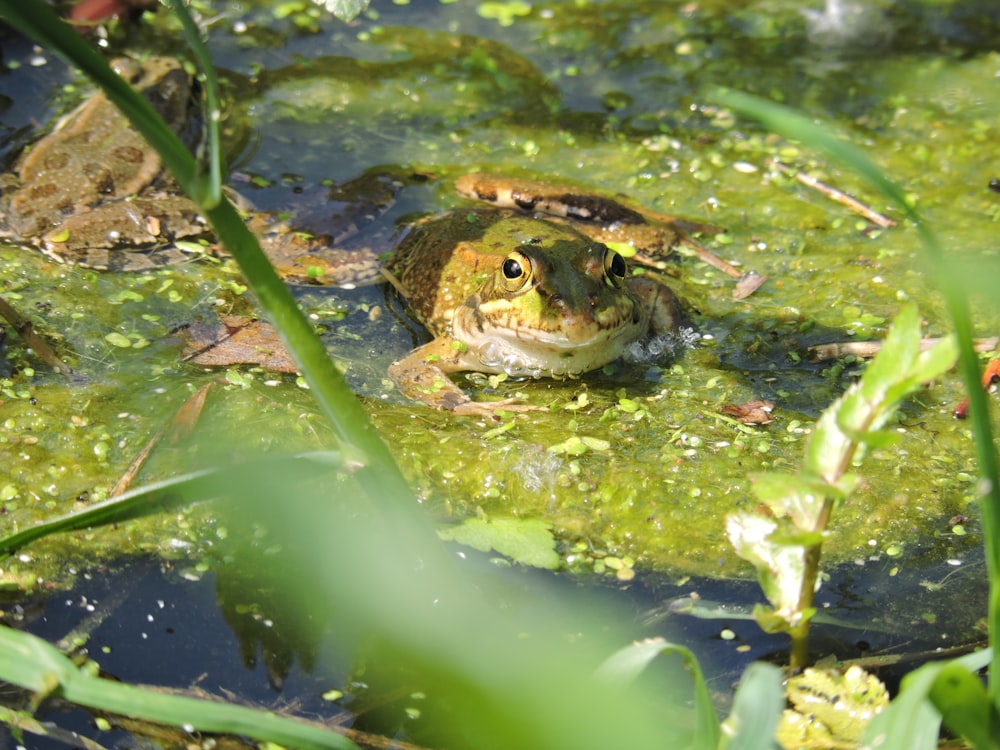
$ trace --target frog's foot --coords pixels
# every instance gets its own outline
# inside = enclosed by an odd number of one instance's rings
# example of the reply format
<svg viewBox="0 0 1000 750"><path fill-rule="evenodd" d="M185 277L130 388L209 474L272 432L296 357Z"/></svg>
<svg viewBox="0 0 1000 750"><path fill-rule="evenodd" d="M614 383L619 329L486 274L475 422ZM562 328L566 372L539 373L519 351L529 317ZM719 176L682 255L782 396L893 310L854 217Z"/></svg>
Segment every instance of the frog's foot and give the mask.
<svg viewBox="0 0 1000 750"><path fill-rule="evenodd" d="M451 340L443 337L422 346L390 365L388 375L404 395L431 407L463 415L482 416L498 419L496 412L501 411L520 412L545 410L545 407L517 403L518 399L513 398L487 402L474 401L448 377L447 373L473 369L474 358L466 358L465 352L461 352L453 348Z"/></svg>

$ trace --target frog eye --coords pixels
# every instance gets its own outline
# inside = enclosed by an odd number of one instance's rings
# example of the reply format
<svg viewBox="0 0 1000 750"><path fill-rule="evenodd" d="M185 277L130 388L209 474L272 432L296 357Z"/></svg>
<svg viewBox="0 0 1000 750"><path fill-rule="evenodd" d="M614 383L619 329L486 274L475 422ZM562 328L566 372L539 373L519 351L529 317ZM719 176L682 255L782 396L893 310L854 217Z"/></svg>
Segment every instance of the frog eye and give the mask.
<svg viewBox="0 0 1000 750"><path fill-rule="evenodd" d="M530 273L531 265L529 260L524 255L515 252L510 254L503 262L501 266L501 272L503 276L503 287L509 291L516 291L522 287L528 280Z"/></svg>
<svg viewBox="0 0 1000 750"><path fill-rule="evenodd" d="M618 253L608 248L604 258L604 267L605 271L610 278L615 281L619 281L625 278L627 271L626 263L623 257Z"/></svg>

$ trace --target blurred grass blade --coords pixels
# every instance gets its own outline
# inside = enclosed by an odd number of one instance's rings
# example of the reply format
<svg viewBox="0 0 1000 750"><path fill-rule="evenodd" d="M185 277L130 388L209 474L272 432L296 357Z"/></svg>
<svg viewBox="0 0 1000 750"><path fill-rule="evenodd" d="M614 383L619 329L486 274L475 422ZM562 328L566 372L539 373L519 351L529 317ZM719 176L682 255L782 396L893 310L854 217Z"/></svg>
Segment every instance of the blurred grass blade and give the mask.
<svg viewBox="0 0 1000 750"><path fill-rule="evenodd" d="M159 693L93 676L85 669L80 669L57 649L40 638L6 627L0 627L0 680L34 691L39 698L53 694L74 703L133 718L184 728L189 731L235 734L291 747L342 750L357 750L356 745L339 734L265 711L195 698Z"/></svg>
<svg viewBox="0 0 1000 750"><path fill-rule="evenodd" d="M148 485L88 506L84 509L64 515L30 527L0 540L0 555L11 554L31 542L52 534L123 522L233 494L240 482L253 481L254 476L270 476L279 471L290 482L309 479L330 473L341 466L339 454L331 452L256 460L249 464L241 464L221 469L210 469L191 473Z"/></svg>
<svg viewBox="0 0 1000 750"><path fill-rule="evenodd" d="M699 664L693 653L685 647L670 643L661 638L654 638L630 645L615 653L602 664L596 675L599 680L618 685L631 683L660 656L673 654L680 656L693 682L696 726L693 746L697 748L714 748L719 745L720 731L719 722Z"/></svg>
<svg viewBox="0 0 1000 750"><path fill-rule="evenodd" d="M761 662L755 662L748 666L742 677L734 697L732 711L723 724L724 739L719 747L728 750L771 750L774 746L774 735L785 701L784 691L782 686L783 674L777 667Z"/></svg>
<svg viewBox="0 0 1000 750"><path fill-rule="evenodd" d="M975 750L999 750L1000 739L991 728L995 713L980 678L957 663L944 664L931 685L928 695L931 703L940 714L945 727L954 734L962 736L971 743Z"/></svg>

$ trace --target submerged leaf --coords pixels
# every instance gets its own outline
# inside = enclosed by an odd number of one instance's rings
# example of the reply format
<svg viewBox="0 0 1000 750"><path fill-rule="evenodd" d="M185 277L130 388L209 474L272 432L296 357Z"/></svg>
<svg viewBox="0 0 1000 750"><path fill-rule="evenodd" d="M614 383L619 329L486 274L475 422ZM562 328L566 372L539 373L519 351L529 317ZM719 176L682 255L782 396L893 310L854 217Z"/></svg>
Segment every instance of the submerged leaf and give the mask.
<svg viewBox="0 0 1000 750"><path fill-rule="evenodd" d="M298 372L298 367L289 354L275 328L266 322L233 315L222 315L216 323L194 322L179 333L185 344L185 360L197 364L216 367L250 364L257 365L266 370L292 374Z"/></svg>
<svg viewBox="0 0 1000 750"><path fill-rule="evenodd" d="M555 570L561 563L561 559L555 551L555 542L549 523L536 519L519 519L513 518L489 520L472 518L456 526L439 529L437 534L446 541L454 541L484 552L493 550L525 565Z"/></svg>

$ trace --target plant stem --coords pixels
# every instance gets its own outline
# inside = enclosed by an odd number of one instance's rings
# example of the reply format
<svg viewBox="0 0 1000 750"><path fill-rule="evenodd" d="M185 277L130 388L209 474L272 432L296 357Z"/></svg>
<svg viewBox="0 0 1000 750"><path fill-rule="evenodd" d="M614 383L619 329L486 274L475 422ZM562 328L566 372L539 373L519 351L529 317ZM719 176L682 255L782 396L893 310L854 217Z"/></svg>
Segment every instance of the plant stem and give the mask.
<svg viewBox="0 0 1000 750"><path fill-rule="evenodd" d="M986 394L980 384L981 374L978 358L975 352L969 306L962 282L944 253L936 236L925 224L918 222L917 229L927 254L933 263L945 302L954 327L959 349L958 367L967 390L969 399L969 413L973 434L982 492L980 500L982 526L989 585L987 620L993 654L989 671L988 694L994 706L1000 707L1000 577L1000 469L993 437Z"/></svg>
<svg viewBox="0 0 1000 750"><path fill-rule="evenodd" d="M808 665L808 642L814 606L814 601L822 554L822 541L804 548L804 573L797 606L797 611L803 619L789 631L791 639L791 648L789 666L793 673L800 671ZM821 533L826 529L833 507L833 499L825 498L813 532Z"/></svg>
<svg viewBox="0 0 1000 750"><path fill-rule="evenodd" d="M231 204L225 200L205 212L206 218L222 242L233 252L261 307L271 320L302 372L343 448L357 451L355 456L345 456L345 461L356 463L356 476L374 502L389 501L393 498L412 498L412 494L387 448L377 433L341 374L337 370L289 291L259 247L256 238Z"/></svg>

